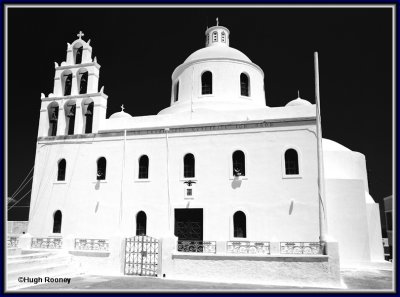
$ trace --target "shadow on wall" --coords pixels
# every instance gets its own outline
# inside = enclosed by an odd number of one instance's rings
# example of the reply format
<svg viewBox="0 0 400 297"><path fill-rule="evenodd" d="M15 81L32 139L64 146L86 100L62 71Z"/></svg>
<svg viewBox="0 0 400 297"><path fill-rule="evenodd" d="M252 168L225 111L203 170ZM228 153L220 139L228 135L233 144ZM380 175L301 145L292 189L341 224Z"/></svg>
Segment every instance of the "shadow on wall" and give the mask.
<svg viewBox="0 0 400 297"><path fill-rule="evenodd" d="M238 176L235 176L231 184L232 188L235 189L240 187L242 182L239 178Z"/></svg>
<svg viewBox="0 0 400 297"><path fill-rule="evenodd" d="M100 186L100 180L97 180L96 184L95 185L95 189L98 190L99 190Z"/></svg>
<svg viewBox="0 0 400 297"><path fill-rule="evenodd" d="M290 204L289 211L289 215L291 215L292 214L294 205L294 201L292 199Z"/></svg>

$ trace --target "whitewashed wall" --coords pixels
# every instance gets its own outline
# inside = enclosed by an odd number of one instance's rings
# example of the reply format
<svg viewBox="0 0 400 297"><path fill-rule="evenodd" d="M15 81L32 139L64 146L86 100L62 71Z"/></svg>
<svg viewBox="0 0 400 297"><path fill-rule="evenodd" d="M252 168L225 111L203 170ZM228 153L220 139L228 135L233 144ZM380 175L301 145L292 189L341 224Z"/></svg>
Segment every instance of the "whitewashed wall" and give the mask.
<svg viewBox="0 0 400 297"><path fill-rule="evenodd" d="M120 233L127 236L135 235L135 216L141 209L147 213L147 234L157 237L173 232L174 220L173 208L203 208L204 220L203 239L208 240L233 240L233 226L232 217L235 211L242 210L247 215L247 240L284 241L318 241L318 203L316 182L317 172L315 134L305 129L291 126L290 128L259 128L251 130L239 130L169 134L169 173L171 208L168 222L167 159L166 134L138 136L128 136L125 146L125 165L123 177L122 172L124 142L122 137L104 137L86 140L53 141L38 145L30 218L29 232L34 236L47 236L52 234L52 215L58 208L63 212L62 235L74 234L78 236L102 238ZM190 152L196 157L196 181L193 200L184 200L183 167L183 155ZM290 147L296 148L299 153L301 176L297 178L284 178L283 152ZM232 153L239 149L246 153L246 177L238 184L233 178L231 172ZM150 160L148 181L137 180L138 158L146 153ZM96 161L101 155L107 159L107 170L106 181L96 181ZM67 165L65 182L56 182L57 161L65 157Z"/></svg>

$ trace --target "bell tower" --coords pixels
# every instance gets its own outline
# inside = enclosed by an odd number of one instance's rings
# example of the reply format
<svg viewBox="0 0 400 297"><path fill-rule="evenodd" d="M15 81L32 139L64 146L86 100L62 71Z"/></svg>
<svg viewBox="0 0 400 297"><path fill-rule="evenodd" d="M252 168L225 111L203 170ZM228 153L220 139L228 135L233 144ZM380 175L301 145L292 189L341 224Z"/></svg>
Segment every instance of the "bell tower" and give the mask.
<svg viewBox="0 0 400 297"><path fill-rule="evenodd" d="M100 66L97 62L96 57L92 60L92 49L89 39L86 43L82 38L84 34L81 30L77 35L78 38L71 44L67 43L67 51L66 60L59 65L55 61L55 71L53 92L46 97L43 93L41 97L42 103L41 105L38 137L84 134L97 133L100 122L106 119L107 97L103 92L103 87L99 92L98 89Z"/></svg>

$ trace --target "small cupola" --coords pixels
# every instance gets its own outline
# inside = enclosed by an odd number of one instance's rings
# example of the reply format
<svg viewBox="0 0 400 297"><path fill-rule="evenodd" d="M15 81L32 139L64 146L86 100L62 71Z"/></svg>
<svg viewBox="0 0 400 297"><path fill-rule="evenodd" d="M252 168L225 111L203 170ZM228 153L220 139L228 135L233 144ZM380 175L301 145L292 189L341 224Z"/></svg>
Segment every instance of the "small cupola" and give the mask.
<svg viewBox="0 0 400 297"><path fill-rule="evenodd" d="M229 46L229 37L230 31L225 27L219 25L219 21L217 17L216 21L218 25L211 27L207 29L205 33L206 37L206 47L218 45L222 45Z"/></svg>

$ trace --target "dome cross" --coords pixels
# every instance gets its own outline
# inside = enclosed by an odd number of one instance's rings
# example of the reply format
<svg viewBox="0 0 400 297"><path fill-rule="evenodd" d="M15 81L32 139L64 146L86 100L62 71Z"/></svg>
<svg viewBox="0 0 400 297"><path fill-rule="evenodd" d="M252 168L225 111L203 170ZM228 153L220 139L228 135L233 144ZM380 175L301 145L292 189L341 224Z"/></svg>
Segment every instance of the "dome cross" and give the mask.
<svg viewBox="0 0 400 297"><path fill-rule="evenodd" d="M216 21L218 27L219 25L219 18L217 16Z"/></svg>
<svg viewBox="0 0 400 297"><path fill-rule="evenodd" d="M82 39L82 36L84 36L84 33L82 31L78 31L80 32L76 35L80 38L78 39Z"/></svg>
<svg viewBox="0 0 400 297"><path fill-rule="evenodd" d="M121 106L121 111L124 112L124 108L125 110L123 103Z"/></svg>

